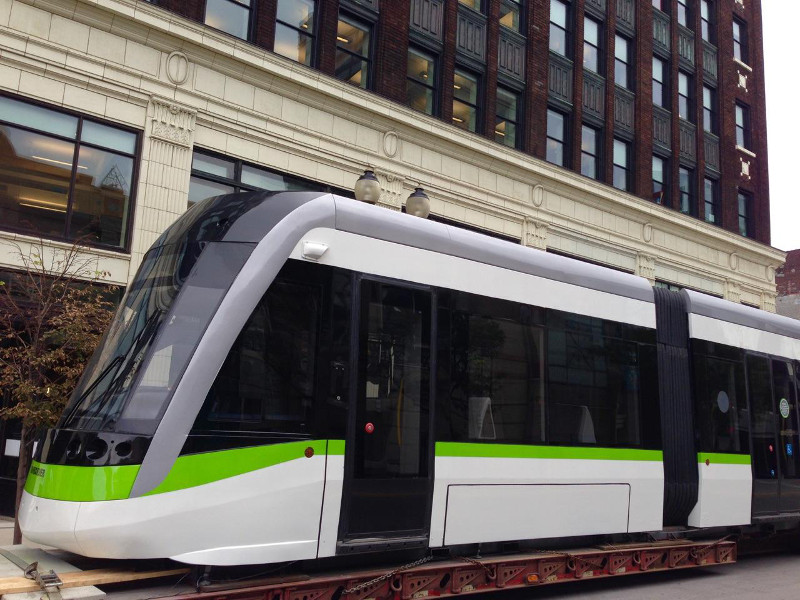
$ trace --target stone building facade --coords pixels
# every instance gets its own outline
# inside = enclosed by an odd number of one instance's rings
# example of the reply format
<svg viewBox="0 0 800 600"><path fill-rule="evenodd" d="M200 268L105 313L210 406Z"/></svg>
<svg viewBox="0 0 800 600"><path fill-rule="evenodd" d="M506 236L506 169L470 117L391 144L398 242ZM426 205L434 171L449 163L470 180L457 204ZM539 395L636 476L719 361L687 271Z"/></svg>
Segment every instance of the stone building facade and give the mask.
<svg viewBox="0 0 800 600"><path fill-rule="evenodd" d="M372 168L383 186L379 204L398 211L417 185L431 197L433 218L458 223L531 246L639 274L656 284L687 287L775 311L775 271L784 262L784 253L769 246L769 207L759 0L664 0L658 10L653 2L625 0L391 0L207 0L146 2L125 0L0 0L0 187L0 270L13 271L41 235L49 249L60 249L77 237L90 240L85 251L112 283L127 284L152 241L199 196L236 189L325 189L349 194L364 169ZM662 81L655 82L654 58L661 60ZM354 47L351 33L369 41Z"/></svg>
<svg viewBox="0 0 800 600"><path fill-rule="evenodd" d="M800 249L796 249L788 252L786 262L776 273L777 291L777 312L782 315L791 317L796 319L800 319Z"/></svg>

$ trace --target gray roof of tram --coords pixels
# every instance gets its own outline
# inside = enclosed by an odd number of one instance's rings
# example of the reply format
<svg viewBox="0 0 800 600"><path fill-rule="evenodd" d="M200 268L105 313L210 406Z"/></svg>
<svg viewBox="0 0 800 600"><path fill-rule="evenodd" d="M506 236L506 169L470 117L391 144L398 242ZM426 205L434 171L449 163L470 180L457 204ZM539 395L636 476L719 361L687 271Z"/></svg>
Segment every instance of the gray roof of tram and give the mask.
<svg viewBox="0 0 800 600"><path fill-rule="evenodd" d="M793 338L800 339L800 321L787 317L771 313L758 309L689 290L682 290L686 301L688 313L699 315Z"/></svg>
<svg viewBox="0 0 800 600"><path fill-rule="evenodd" d="M259 242L279 220L293 211L303 207L303 212L308 214L308 229L298 232L298 241L310 228L326 227L479 262L591 289L648 302L654 302L652 288L645 279L626 273L552 254L456 227L423 219L327 193L311 192L282 192L278 193L254 192L256 196L263 196L265 201L259 203L236 220L223 237L224 241Z"/></svg>

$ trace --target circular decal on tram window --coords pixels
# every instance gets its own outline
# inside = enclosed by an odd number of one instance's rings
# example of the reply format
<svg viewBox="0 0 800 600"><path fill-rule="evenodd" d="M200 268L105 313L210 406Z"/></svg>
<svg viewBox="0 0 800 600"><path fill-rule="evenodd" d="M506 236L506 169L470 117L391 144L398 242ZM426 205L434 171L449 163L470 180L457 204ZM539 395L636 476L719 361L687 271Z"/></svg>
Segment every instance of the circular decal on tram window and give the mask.
<svg viewBox="0 0 800 600"><path fill-rule="evenodd" d="M782 418L786 419L789 417L790 409L789 403L786 398L782 398L779 403L779 408Z"/></svg>
<svg viewBox="0 0 800 600"><path fill-rule="evenodd" d="M723 413L727 413L730 407L730 402L729 397L724 390L718 393L717 399L717 403L719 410Z"/></svg>

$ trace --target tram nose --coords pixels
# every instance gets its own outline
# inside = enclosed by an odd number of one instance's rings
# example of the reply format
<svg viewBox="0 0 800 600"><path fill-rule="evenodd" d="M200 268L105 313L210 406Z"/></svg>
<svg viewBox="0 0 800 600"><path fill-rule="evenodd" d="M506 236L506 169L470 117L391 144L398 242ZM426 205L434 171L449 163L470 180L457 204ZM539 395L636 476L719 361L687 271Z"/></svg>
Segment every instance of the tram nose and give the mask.
<svg viewBox="0 0 800 600"><path fill-rule="evenodd" d="M34 496L25 491L22 497L19 514L20 527L24 536L33 542L53 546L74 552L80 552L75 536L75 528L80 507L80 503L53 500Z"/></svg>

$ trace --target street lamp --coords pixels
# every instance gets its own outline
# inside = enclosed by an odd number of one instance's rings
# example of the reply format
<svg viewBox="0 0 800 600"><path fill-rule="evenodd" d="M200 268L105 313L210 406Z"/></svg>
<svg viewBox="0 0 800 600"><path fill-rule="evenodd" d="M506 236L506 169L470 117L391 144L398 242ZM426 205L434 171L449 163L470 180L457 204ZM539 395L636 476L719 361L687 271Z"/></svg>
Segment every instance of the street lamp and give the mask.
<svg viewBox="0 0 800 600"><path fill-rule="evenodd" d="M368 168L357 181L354 187L355 198L360 201L371 204L375 204L379 199L381 188L380 184L373 171Z"/></svg>
<svg viewBox="0 0 800 600"><path fill-rule="evenodd" d="M409 196L406 202L406 213L423 218L427 218L430 213L430 200L421 187L416 187L415 191Z"/></svg>

